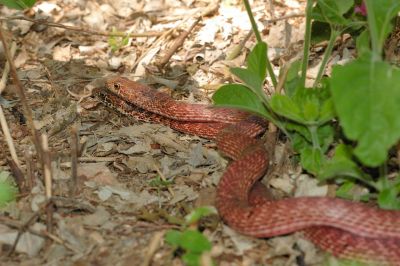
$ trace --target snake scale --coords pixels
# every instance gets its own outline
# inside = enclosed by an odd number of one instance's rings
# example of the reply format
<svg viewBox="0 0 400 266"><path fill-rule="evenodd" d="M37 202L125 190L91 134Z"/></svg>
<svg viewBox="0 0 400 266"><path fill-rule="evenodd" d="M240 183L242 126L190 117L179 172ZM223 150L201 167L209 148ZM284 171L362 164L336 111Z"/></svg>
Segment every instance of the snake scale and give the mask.
<svg viewBox="0 0 400 266"><path fill-rule="evenodd" d="M246 112L227 108L216 108L202 104L191 104L174 100L168 95L141 84L122 77L112 77L107 79L105 88L98 88L93 92L102 102L125 114L140 120L163 124L181 132L192 134L215 140L218 150L232 160L221 178L217 188L216 204L220 216L230 227L245 235L263 238L303 231L305 237L321 248L338 257L390 265L400 265L400 212L380 209L365 204L336 198L320 197L303 197L272 200L264 195L266 188L258 181L266 172L269 164L268 153L259 137L266 130L266 122L262 119Z"/></svg>

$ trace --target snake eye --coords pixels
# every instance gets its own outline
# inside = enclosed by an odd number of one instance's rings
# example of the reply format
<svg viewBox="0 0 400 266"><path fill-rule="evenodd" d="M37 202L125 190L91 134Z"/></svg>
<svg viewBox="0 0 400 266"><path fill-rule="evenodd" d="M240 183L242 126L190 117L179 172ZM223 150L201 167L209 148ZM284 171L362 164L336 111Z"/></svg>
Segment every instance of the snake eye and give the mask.
<svg viewBox="0 0 400 266"><path fill-rule="evenodd" d="M120 83L114 83L113 86L115 90L119 90L120 88Z"/></svg>

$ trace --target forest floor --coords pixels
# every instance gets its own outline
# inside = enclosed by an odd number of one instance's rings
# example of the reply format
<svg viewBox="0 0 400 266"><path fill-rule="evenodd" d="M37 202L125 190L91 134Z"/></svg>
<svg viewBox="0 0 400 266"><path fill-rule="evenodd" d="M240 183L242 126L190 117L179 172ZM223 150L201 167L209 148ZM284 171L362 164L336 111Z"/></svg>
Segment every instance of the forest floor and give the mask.
<svg viewBox="0 0 400 266"><path fill-rule="evenodd" d="M185 216L199 206L213 205L216 186L228 162L216 151L214 142L194 136L178 133L162 125L138 122L104 106L91 96L91 90L100 84L102 78L112 75L120 75L152 85L172 95L175 99L199 103L210 103L210 97L221 84L235 80L228 68L243 66L249 51L256 43L254 35L247 39L251 26L242 1L148 0L144 1L108 0L39 1L32 9L25 12L1 8L0 17L7 18L3 24L11 41L16 43L17 51L14 59L37 129L48 136L53 184L52 191L54 208L47 208L41 163L35 151L21 106L15 93L15 87L10 78L0 98L26 181L26 191L20 195L17 202L2 210L3 216L0 222L0 265L183 265L179 253L162 239L166 230L181 228ZM321 265L327 256L297 234L267 239L246 237L235 232L214 215L201 220L198 228L212 242L212 249L207 255L218 265ZM281 66L302 56L305 0L256 1L252 1L252 8L262 36L269 46L269 57L278 75ZM317 186L317 182L303 173L285 139L281 137L276 143L269 173L269 184L279 196L328 195L329 186ZM346 41L334 50L331 63L347 59L352 54L353 44ZM0 139L0 172L13 172L6 142ZM320 59L325 43L313 46L310 68L310 80L317 75L313 69ZM185 30L190 33L169 59L168 51ZM112 37L101 35L115 31L132 34L132 38ZM77 182L72 182L73 165L71 160L75 155L78 159ZM158 186L161 177L174 182L164 186ZM21 233L18 243L13 247L15 236ZM2 68L6 62L2 52L0 61ZM267 83L266 94L273 93ZM135 37L139 32L149 35ZM36 21L22 20L22 16Z"/></svg>

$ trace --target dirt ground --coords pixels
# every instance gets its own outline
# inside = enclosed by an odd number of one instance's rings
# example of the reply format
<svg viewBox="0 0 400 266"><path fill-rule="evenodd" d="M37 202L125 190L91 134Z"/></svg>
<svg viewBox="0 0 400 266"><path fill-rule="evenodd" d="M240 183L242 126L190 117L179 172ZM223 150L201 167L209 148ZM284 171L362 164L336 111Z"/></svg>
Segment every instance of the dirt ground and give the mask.
<svg viewBox="0 0 400 266"><path fill-rule="evenodd" d="M14 61L23 85L36 128L48 137L53 183L54 208L47 208L41 163L32 143L29 129L11 79L9 79L0 99L22 167L27 190L19 196L18 201L3 209L0 224L0 265L183 265L179 254L162 239L168 229L179 229L185 216L198 206L213 205L216 185L228 162L218 154L213 142L198 137L181 134L161 125L138 122L100 104L90 93L93 88L101 85L102 78L112 75L122 75L151 85L171 94L175 99L191 102L210 103L210 97L219 85L235 80L228 68L245 65L246 56L255 43L254 35L246 39L251 27L242 1L148 0L144 1L108 0L94 1L69 0L65 1L39 1L32 10L23 12L4 8L0 9L10 42L14 41L17 49ZM327 256L297 234L269 239L258 239L242 236L223 224L218 215L201 220L199 228L212 243L212 250L208 255L218 265L322 265ZM263 38L269 44L269 55L277 74L281 65L301 55L305 0L277 0L273 1L252 1L252 8ZM325 195L330 192L327 186L317 186L315 181L303 173L293 158L289 144L282 138L277 141L269 175L271 185L279 195L310 194ZM13 172L8 149L0 133L0 171ZM169 59L168 52L185 30L189 33ZM153 182L161 177L174 182L167 187L159 187ZM77 181L72 183L73 159L78 154ZM132 38L110 37L103 34L113 32L130 33ZM334 52L333 57L335 62L346 59L342 53ZM321 48L313 47L313 58L321 58ZM4 53L0 53L0 66L4 69L5 62ZM20 232L20 236L17 246L13 247L15 237ZM310 75L316 74L311 63ZM241 51L233 56L242 43ZM30 22L20 17L36 20Z"/></svg>

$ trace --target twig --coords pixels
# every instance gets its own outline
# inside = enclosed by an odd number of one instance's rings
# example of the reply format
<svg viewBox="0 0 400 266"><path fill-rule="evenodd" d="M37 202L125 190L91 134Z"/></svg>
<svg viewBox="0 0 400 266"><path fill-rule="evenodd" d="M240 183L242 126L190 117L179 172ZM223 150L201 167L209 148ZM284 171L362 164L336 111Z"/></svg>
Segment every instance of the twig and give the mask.
<svg viewBox="0 0 400 266"><path fill-rule="evenodd" d="M157 65L161 68L165 66L173 55L183 44L185 40L189 34L197 24L201 21L201 17L200 17L194 22L193 22L189 29L187 31L183 31L180 35L175 41L173 45L166 51L164 55L160 60Z"/></svg>
<svg viewBox="0 0 400 266"><path fill-rule="evenodd" d="M22 168L21 167L12 138L10 132L10 131L2 108L0 104L0 123L4 136L5 139L11 155L11 157L13 161L18 168Z"/></svg>
<svg viewBox="0 0 400 266"><path fill-rule="evenodd" d="M19 188L19 189L21 195L28 193L27 188L24 176L24 174L21 169L21 168L17 166L13 160L9 160L8 163L9 166L12 173L13 178Z"/></svg>
<svg viewBox="0 0 400 266"><path fill-rule="evenodd" d="M71 130L71 179L70 196L72 196L76 194L78 190L78 182L77 171L79 147L79 139L78 141L79 136L78 135L76 126L74 125Z"/></svg>
<svg viewBox="0 0 400 266"><path fill-rule="evenodd" d="M51 201L46 207L46 212L47 222L46 220L47 227L47 231L51 233L52 233L53 215L54 205L52 201L51 202L52 192L52 179L51 166L51 162L48 144L48 139L47 135L43 134L42 136L43 164L45 189L45 193L47 200Z"/></svg>
<svg viewBox="0 0 400 266"><path fill-rule="evenodd" d="M26 169L27 177L27 188L31 191L35 183L34 180L34 173L32 159L32 153L28 150L30 149L26 149L24 154L25 160Z"/></svg>
<svg viewBox="0 0 400 266"><path fill-rule="evenodd" d="M8 256L11 256L14 252L17 245L21 236L28 228L33 222L38 216L39 218L40 213L42 210L40 209L34 213L25 223L18 228L19 229L18 232L16 239L14 241L13 245L8 253ZM49 200L45 205L46 208L49 203Z"/></svg>
<svg viewBox="0 0 400 266"><path fill-rule="evenodd" d="M4 69L1 80L0 81L0 95L3 92L6 86L6 84L8 76L10 70L10 66L8 62L7 62L4 68ZM16 49L17 47L15 42L12 42L11 47L11 52L10 50L11 56L11 58L14 58L16 51Z"/></svg>
<svg viewBox="0 0 400 266"><path fill-rule="evenodd" d="M52 183L51 166L51 162L49 153L48 140L47 135L43 134L42 137L42 147L44 155L43 159L44 165L44 176L45 190L45 194L47 199L50 199L52 195Z"/></svg>
<svg viewBox="0 0 400 266"><path fill-rule="evenodd" d="M153 257L155 253L158 249L159 248L162 241L162 239L165 233L165 231L159 231L161 232L156 232L152 238L146 252L145 257L141 265L142 266L146 266L150 265Z"/></svg>
<svg viewBox="0 0 400 266"><path fill-rule="evenodd" d="M248 40L252 36L253 32L254 31L250 30L239 44L237 45L227 54L225 59L228 60L232 60L236 58L240 53L243 48Z"/></svg>
<svg viewBox="0 0 400 266"><path fill-rule="evenodd" d="M39 134L34 125L33 119L32 112L28 105L23 87L21 81L19 80L15 66L12 60L10 52L5 37L2 25L0 25L0 38L4 48L4 52L7 59L10 65L10 72L13 79L13 83L15 84L16 91L20 99L23 110L24 115L27 121L27 124L29 128L31 133L32 141L34 143L39 159L42 155L42 150L40 145Z"/></svg>
<svg viewBox="0 0 400 266"><path fill-rule="evenodd" d="M183 31L180 35L175 41L173 45L166 51L164 56L163 57L157 64L158 66L162 68L166 63L168 63L173 54L182 46L185 40L190 33L193 29L202 19L202 17L207 16L212 13L216 11L218 7L218 4L214 3L215 4L212 4L208 7L200 14L196 20L190 27L187 31Z"/></svg>
<svg viewBox="0 0 400 266"><path fill-rule="evenodd" d="M278 18L273 18L265 21L264 23L269 24L269 23L273 23L281 20L284 20L297 17L303 17L306 15L303 13L296 13L298 14L293 14L282 16Z"/></svg>
<svg viewBox="0 0 400 266"><path fill-rule="evenodd" d="M99 31L81 28L79 27L66 25L58 23L50 22L45 19L33 19L22 16L10 16L12 17L1 18L0 20L2 21L15 20L22 20L29 21L34 23L46 25L51 27L55 27L62 28L67 30L80 32L92 35L96 35L109 37L113 36L118 37L128 37L132 38L143 37L147 37L160 36L164 33L160 32L153 32L137 33L133 33L127 34L123 32L113 32Z"/></svg>

